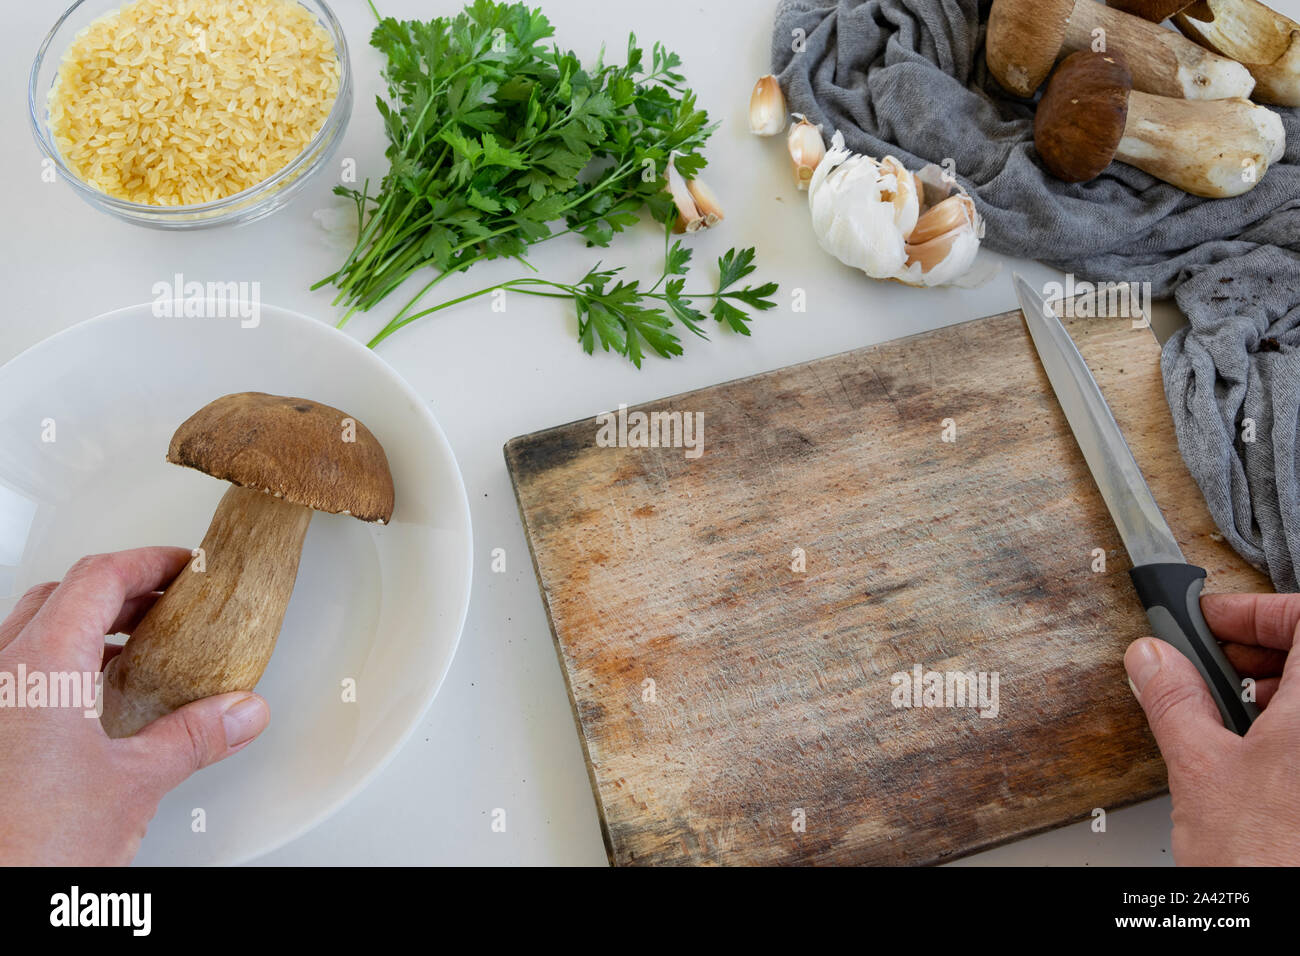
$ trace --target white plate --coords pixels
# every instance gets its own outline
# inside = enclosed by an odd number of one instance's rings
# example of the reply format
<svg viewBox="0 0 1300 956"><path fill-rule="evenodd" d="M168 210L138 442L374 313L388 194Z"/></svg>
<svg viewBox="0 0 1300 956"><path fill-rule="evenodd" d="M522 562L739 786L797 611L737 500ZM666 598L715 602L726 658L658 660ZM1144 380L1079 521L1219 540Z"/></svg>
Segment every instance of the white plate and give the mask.
<svg viewBox="0 0 1300 956"><path fill-rule="evenodd" d="M91 319L37 345L0 368L0 617L7 613L27 586L57 578L82 554L161 544L197 547L226 483L164 461L171 432L194 411L218 396L248 390L310 398L343 409L370 428L386 449L394 478L397 503L392 524L381 528L343 516L315 515L305 543L298 581L271 664L257 689L271 703L272 723L259 740L231 759L197 774L164 799L136 861L145 864L231 864L271 851L310 829L349 800L387 763L420 721L450 666L466 616L470 589L472 546L468 501L453 451L424 401L390 368L363 346L319 321L263 305L259 326L244 329L238 319L156 318L145 304ZM342 682L356 680L356 703L343 702ZM193 832L194 810L203 809L207 832Z"/></svg>

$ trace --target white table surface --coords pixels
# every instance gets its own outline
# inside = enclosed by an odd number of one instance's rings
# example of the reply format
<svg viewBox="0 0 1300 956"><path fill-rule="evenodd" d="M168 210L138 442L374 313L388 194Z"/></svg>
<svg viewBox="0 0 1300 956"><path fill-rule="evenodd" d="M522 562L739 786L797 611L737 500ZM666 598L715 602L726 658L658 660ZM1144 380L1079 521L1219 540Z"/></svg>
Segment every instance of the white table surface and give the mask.
<svg viewBox="0 0 1300 956"><path fill-rule="evenodd" d="M761 278L780 281L783 309L758 318L751 339L717 333L711 342L688 341L686 356L668 362L651 357L639 373L619 357L583 355L574 338L574 320L562 304L515 297L504 316L473 302L411 327L381 346L380 353L426 397L455 448L469 492L475 535L474 593L462 641L448 678L409 744L357 799L315 830L258 861L269 864L605 864L599 825L572 715L502 457L502 445L515 436L596 413L1015 308L1009 270L1018 269L1034 283L1062 278L1040 264L1005 261L1001 275L981 289L925 291L867 281L819 252L790 175L781 139L755 140L746 129L747 100L753 80L766 71L772 0L605 0L594 17L590 0L543 0L563 44L590 58L602 42L620 52L631 29L646 43L661 38L680 54L702 104L724 125L711 144L709 180L729 213L724 226L694 240L702 280L712 260L732 245L757 245ZM339 204L327 173L277 215L246 227L175 236L120 223L82 203L65 183L46 184L25 115L29 62L62 3L13 4L0 43L1 181L8 185L0 272L11 301L0 327L0 361L85 318L152 298L151 285L181 272L188 280L260 282L262 301L334 321L329 291L307 291L342 258L312 213ZM1111 814L1105 835L1081 823L972 857L966 863L1083 865L1170 863L1168 800L1159 799ZM383 176L383 143L374 97L381 90L379 54L366 44L373 19L363 0L333 0L354 52L358 101L338 160L355 159L362 178ZM661 236L648 226L606 252L562 239L537 249L531 261L547 276L576 278L597 260L655 270L660 260ZM447 298L520 273L515 263L490 263L443 286ZM384 15L425 18L459 8L454 0L377 0ZM375 314L354 319L349 332L366 340L401 304L396 296ZM797 287L808 293L806 314L791 313L789 295ZM507 573L492 573L491 552L506 549ZM1279 0L1277 9L1300 18L1300 0ZM496 808L506 809L506 833L492 832ZM1157 313L1157 330L1179 319Z"/></svg>

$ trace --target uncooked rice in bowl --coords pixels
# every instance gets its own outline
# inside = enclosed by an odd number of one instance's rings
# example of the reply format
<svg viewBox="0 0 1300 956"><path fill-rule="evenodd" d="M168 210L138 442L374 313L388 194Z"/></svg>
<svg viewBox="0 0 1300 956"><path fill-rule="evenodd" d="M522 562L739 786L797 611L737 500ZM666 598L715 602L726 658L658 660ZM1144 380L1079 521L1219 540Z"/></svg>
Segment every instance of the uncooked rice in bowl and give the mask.
<svg viewBox="0 0 1300 956"><path fill-rule="evenodd" d="M264 182L299 156L323 126L338 95L341 68L330 36L310 12L294 0L132 0L119 10L95 21L76 37L65 54L49 98L50 132L65 163L84 182L115 198L155 206L183 206L219 200Z"/></svg>

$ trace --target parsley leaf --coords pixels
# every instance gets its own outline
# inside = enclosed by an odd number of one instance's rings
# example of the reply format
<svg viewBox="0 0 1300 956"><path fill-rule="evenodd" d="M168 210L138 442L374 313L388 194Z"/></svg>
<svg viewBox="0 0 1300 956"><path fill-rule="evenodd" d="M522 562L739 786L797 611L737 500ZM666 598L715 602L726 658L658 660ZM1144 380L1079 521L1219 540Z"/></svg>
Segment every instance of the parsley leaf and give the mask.
<svg viewBox="0 0 1300 956"><path fill-rule="evenodd" d="M590 355L598 348L624 356L640 369L648 350L666 359L683 354L681 340L673 330L675 320L699 338L708 339L704 314L692 304L695 299L711 299L713 318L738 334L749 335L750 314L745 309L760 313L775 308L776 282L736 289L732 286L753 272L754 249L731 250L719 260L719 285L713 293L687 293L685 277L691 253L678 242L668 248L663 271L654 286L644 289L639 281L624 281L622 268L602 269L599 263L574 285L529 276L500 283L391 322L370 344L374 347L406 324L458 304L503 290L522 294L572 300L578 321L578 343Z"/></svg>

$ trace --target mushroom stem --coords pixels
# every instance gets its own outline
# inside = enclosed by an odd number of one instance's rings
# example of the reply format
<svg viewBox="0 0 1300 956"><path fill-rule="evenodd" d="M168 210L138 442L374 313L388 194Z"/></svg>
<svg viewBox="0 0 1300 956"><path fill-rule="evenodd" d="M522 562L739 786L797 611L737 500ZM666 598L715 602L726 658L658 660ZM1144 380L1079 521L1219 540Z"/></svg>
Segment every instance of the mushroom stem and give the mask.
<svg viewBox="0 0 1300 956"><path fill-rule="evenodd" d="M1155 23L1092 0L995 0L990 12L986 36L986 59L991 73L1010 93L1030 98L1052 70L1053 63L1073 52L1084 50L1122 56L1130 66L1134 88L1150 93L1194 99L1226 98L1249 95L1255 83L1248 70Z"/></svg>
<svg viewBox="0 0 1300 956"><path fill-rule="evenodd" d="M1209 100L1251 96L1256 80L1242 64L1210 51L1181 35L1136 16L1091 0L1078 0L1068 21L1063 53L1093 48L1095 30L1103 30L1106 51L1118 50L1124 57L1132 73L1135 89L1168 97Z"/></svg>
<svg viewBox="0 0 1300 956"><path fill-rule="evenodd" d="M255 490L232 485L220 502L201 545L203 565L193 562L174 580L139 624L124 649L105 669L102 724L109 737L126 737L190 701L222 693L254 689L271 656L296 579L302 546L313 510Z"/></svg>
<svg viewBox="0 0 1300 956"><path fill-rule="evenodd" d="M1243 63L1256 79L1255 97L1258 101L1289 107L1300 107L1300 24L1278 13L1257 0L1206 0L1186 7L1174 17L1175 25L1187 36L1216 53Z"/></svg>
<svg viewBox="0 0 1300 956"><path fill-rule="evenodd" d="M1277 113L1243 99L1212 101L1192 101L1160 97L1134 91L1130 94L1127 120L1115 158L1143 170L1194 195L1217 198L1239 195L1250 191L1264 175L1270 164L1280 159L1285 147L1285 129Z"/></svg>

